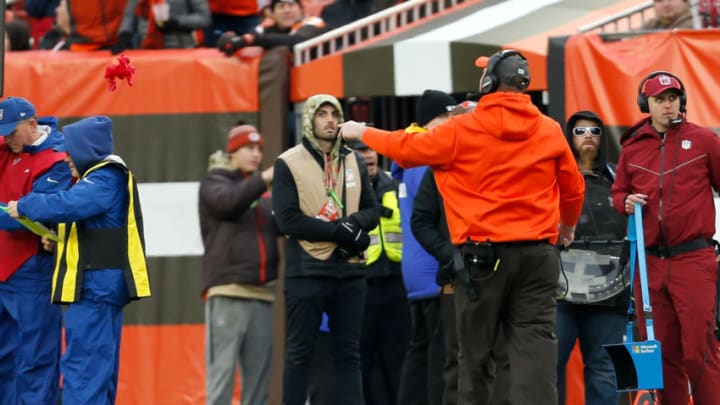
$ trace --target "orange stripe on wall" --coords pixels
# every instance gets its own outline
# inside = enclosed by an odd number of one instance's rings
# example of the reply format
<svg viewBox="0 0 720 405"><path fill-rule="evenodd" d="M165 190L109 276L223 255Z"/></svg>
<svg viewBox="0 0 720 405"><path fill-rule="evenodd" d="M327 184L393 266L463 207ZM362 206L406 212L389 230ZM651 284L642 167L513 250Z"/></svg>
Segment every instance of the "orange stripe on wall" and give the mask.
<svg viewBox="0 0 720 405"><path fill-rule="evenodd" d="M321 93L330 94L340 98L344 97L344 90L342 54L365 48L403 33L427 23L435 19L458 12L467 8L484 2L486 0L470 0L439 12L427 19L418 20L361 42L340 50L333 54L293 68L291 72L291 82L290 97L292 102L302 102L313 95Z"/></svg>
<svg viewBox="0 0 720 405"><path fill-rule="evenodd" d="M175 113L242 112L254 112L258 110L258 80L259 58L245 59L227 58L215 49L198 49L194 50L130 51L125 53L136 70L132 88L123 81L118 81L118 90L110 92L104 76L106 67L118 60L107 51L87 52L56 52L44 51L10 52L5 55L5 82L4 95L25 97L34 103L40 115L52 115L60 117L76 117L101 114L108 115L129 115Z"/></svg>
<svg viewBox="0 0 720 405"><path fill-rule="evenodd" d="M344 97L344 78L343 59L342 54L334 54L291 69L291 76L290 97L293 102L298 102L303 101L315 94L329 94L339 98Z"/></svg>

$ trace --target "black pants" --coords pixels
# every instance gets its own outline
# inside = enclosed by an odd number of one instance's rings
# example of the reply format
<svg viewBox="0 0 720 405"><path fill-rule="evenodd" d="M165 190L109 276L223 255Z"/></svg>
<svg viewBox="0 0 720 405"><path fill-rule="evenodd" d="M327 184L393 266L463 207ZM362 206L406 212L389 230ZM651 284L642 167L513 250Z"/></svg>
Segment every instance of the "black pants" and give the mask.
<svg viewBox="0 0 720 405"><path fill-rule="evenodd" d="M470 379L460 377L459 381L460 405L487 405L491 400L495 383L496 367L489 367L493 362L496 343L506 347L509 360L509 401L513 404L557 405L556 384L557 340L553 332L554 328L556 306L554 297L558 277L559 257L557 250L548 243L498 244L499 265L495 271L493 263L486 265L467 263L471 278L479 297L479 301L471 302L467 299L464 287L458 286L455 295L462 375L464 366L469 373ZM467 397L463 393L473 393Z"/></svg>
<svg viewBox="0 0 720 405"><path fill-rule="evenodd" d="M439 296L410 302L412 325L412 335L403 366L398 399L398 404L407 405L433 405L442 403L443 386L444 342L442 331Z"/></svg>
<svg viewBox="0 0 720 405"><path fill-rule="evenodd" d="M308 383L313 353L321 322L323 312L327 312L335 367L335 378L337 387L335 404L352 405L364 405L361 376L359 348L366 288L366 283L363 277L340 279L321 277L285 278L285 296L287 327L287 337L283 387L283 405L304 405L308 395Z"/></svg>
<svg viewBox="0 0 720 405"><path fill-rule="evenodd" d="M441 314L445 353L443 378L444 386L442 405L456 405L458 398L458 380L459 376L458 369L458 361L459 349L456 326L454 295L450 293L441 293L440 300Z"/></svg>
<svg viewBox="0 0 720 405"><path fill-rule="evenodd" d="M311 371L309 382L309 405L335 405L336 386L332 348L332 340L329 333L321 331L317 336L314 354L312 362Z"/></svg>
<svg viewBox="0 0 720 405"><path fill-rule="evenodd" d="M368 279L363 329L360 345L364 397L367 404L380 405L392 405L397 403L401 372L410 337L411 323L406 291L403 284L402 277L397 276Z"/></svg>

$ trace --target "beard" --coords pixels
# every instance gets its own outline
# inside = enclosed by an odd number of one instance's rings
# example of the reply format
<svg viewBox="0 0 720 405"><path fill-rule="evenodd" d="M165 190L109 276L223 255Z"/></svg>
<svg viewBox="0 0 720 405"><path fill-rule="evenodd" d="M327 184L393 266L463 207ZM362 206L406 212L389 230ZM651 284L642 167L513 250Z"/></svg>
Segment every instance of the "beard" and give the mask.
<svg viewBox="0 0 720 405"><path fill-rule="evenodd" d="M598 148L594 147L584 147L579 150L579 161L583 163L583 166L588 167L592 167L596 158L597 158L599 153Z"/></svg>
<svg viewBox="0 0 720 405"><path fill-rule="evenodd" d="M315 133L315 137L320 140L327 141L333 141L337 139L338 134L338 130L336 129L333 133L329 133L325 131L319 131Z"/></svg>

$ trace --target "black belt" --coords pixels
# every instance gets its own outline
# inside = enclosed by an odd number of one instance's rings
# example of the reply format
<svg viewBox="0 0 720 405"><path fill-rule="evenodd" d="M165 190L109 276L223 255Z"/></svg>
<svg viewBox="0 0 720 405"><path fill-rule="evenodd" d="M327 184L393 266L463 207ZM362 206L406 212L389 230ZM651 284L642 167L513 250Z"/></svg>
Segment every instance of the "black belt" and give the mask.
<svg viewBox="0 0 720 405"><path fill-rule="evenodd" d="M593 248L612 247L624 245L625 241L621 239L615 240L598 240L580 239L576 239L570 244L569 248L582 249L582 248L589 249Z"/></svg>
<svg viewBox="0 0 720 405"><path fill-rule="evenodd" d="M482 243L469 241L462 245L460 245L460 249L465 260L469 260L473 263L481 262L482 263L494 263L499 255L499 249L506 247L525 247L541 245L546 245L550 243L550 241L546 239L541 240L512 241L504 242L488 242Z"/></svg>
<svg viewBox="0 0 720 405"><path fill-rule="evenodd" d="M391 274L393 275L375 276L366 276L366 280L367 284L371 284L372 285L389 283L394 282L402 282L402 275Z"/></svg>
<svg viewBox="0 0 720 405"><path fill-rule="evenodd" d="M499 242L495 244L498 246L502 246L519 247L528 246L543 245L550 244L550 240L546 239L536 240L517 241Z"/></svg>
<svg viewBox="0 0 720 405"><path fill-rule="evenodd" d="M518 246L518 247L550 244L549 239L543 239L541 240L508 241L506 242L493 242L483 243L470 241L464 244L458 245L464 255L480 255L486 252L486 248L491 247L496 248L504 246Z"/></svg>
<svg viewBox="0 0 720 405"><path fill-rule="evenodd" d="M708 247L714 246L714 242L712 239L698 238L693 240L673 246L661 245L647 247L646 252L647 254L659 257L668 258L692 251Z"/></svg>

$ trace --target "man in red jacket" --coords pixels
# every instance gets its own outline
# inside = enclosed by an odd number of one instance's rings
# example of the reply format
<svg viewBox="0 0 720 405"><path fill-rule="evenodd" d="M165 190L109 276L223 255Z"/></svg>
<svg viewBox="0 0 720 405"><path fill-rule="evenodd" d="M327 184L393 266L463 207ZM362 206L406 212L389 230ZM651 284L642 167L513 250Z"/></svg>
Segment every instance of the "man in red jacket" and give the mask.
<svg viewBox="0 0 720 405"><path fill-rule="evenodd" d="M657 339L662 342L664 388L660 395L662 405L688 404L688 379L695 405L717 404L720 397L720 356L713 336L717 270L712 238L715 232L715 211L712 189L720 190L720 139L711 131L688 122L685 118L687 97L680 79L668 72L653 72L640 83L638 102L641 111L650 115L629 129L621 138L623 148L619 158L616 179L611 190L614 208L622 214L634 214L634 203L642 203L650 296ZM639 297L637 313L642 317Z"/></svg>
<svg viewBox="0 0 720 405"><path fill-rule="evenodd" d="M54 259L52 253L43 249L40 237L0 210L0 404L57 404L59 395L59 368L62 320L60 307L51 303L51 289ZM64 160L66 156L62 134L56 128L56 118L37 118L36 109L28 100L18 97L9 97L0 102L0 203L5 204L31 193L54 194L68 189L72 181L70 168Z"/></svg>
<svg viewBox="0 0 720 405"><path fill-rule="evenodd" d="M518 51L506 50L487 58L480 58L475 64L486 69L480 80L480 91L483 95L473 112L455 117L425 133L385 132L350 121L341 127L345 140L360 139L369 146L406 168L428 163L433 169L439 190L443 197L451 240L463 253L455 254L458 273L469 278L458 283L455 297L461 369L470 371L470 379L460 379L458 393L472 392L457 399L459 405L488 404L493 392L495 373L491 360L500 328L504 336L500 342L506 346L510 361L510 403L557 405L556 370L557 342L553 332L555 317L555 296L560 256L553 245L559 241L567 246L574 239L574 228L582 209L585 187L573 155L558 124L538 110L524 92L530 81L528 62ZM466 380L471 380L470 392ZM471 292L478 292L475 300Z"/></svg>

